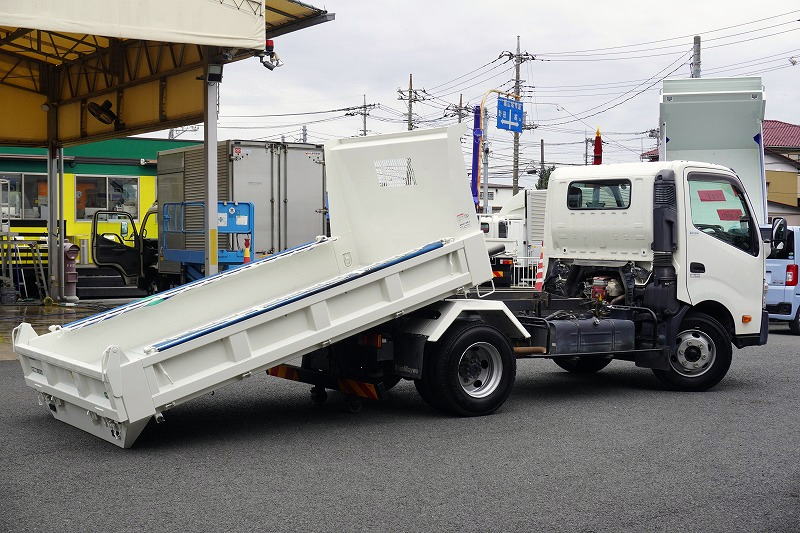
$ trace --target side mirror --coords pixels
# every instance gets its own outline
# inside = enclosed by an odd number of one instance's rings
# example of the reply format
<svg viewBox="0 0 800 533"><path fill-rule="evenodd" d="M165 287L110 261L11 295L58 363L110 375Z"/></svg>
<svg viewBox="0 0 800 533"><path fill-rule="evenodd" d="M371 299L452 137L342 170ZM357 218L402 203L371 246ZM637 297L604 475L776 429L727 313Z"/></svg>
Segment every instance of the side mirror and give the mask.
<svg viewBox="0 0 800 533"><path fill-rule="evenodd" d="M772 250L778 250L784 248L788 233L786 220L781 217L775 217L772 222L771 245Z"/></svg>

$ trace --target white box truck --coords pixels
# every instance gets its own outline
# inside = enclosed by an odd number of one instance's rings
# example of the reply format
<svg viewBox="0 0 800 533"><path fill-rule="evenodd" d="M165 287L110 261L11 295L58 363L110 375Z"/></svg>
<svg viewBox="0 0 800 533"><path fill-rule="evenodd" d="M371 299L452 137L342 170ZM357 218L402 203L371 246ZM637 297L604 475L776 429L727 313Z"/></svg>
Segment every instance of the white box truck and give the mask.
<svg viewBox="0 0 800 533"><path fill-rule="evenodd" d="M339 140L326 144L331 235L246 265L40 334L25 322L14 330L13 343L27 383L54 417L122 447L130 447L150 420L162 421L169 408L257 372L313 384L312 399L323 402L326 389L338 389L353 398L379 398L401 378L413 380L421 396L436 409L462 416L486 415L498 409L512 391L518 357L546 357L572 372L595 372L617 357L653 369L666 384L684 390L704 390L718 383L729 369L733 348L766 343L767 328L762 298L764 254L748 197L735 173L721 166L690 162L650 163L559 169L551 176L545 232L548 267L544 294L535 312L512 313L503 301L464 297L492 277L487 250L467 185L460 143L463 126ZM735 222L702 204L706 191L722 191L719 209L742 211Z"/></svg>

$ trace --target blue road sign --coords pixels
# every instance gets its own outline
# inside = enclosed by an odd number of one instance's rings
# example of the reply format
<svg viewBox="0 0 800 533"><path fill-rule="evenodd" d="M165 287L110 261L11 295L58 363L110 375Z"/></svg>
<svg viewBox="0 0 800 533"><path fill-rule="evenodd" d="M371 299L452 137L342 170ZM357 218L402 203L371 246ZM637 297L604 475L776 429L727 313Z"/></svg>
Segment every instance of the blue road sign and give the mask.
<svg viewBox="0 0 800 533"><path fill-rule="evenodd" d="M497 128L511 131L519 133L523 132L523 121L524 117L523 108L523 102L512 99L498 96L497 107Z"/></svg>

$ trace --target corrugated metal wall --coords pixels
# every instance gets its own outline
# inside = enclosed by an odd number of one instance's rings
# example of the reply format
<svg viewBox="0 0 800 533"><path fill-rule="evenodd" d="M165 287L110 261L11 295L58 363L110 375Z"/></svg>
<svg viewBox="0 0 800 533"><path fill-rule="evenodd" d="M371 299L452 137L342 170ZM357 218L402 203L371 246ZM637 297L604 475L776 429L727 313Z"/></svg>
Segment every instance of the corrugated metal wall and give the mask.
<svg viewBox="0 0 800 533"><path fill-rule="evenodd" d="M184 160L184 202L198 201L206 202L206 185L204 151L200 150L187 150ZM204 237L202 233L204 226L204 213L202 207L186 207L185 226L187 230L199 230L200 233L186 235L186 250L204 250ZM218 201L230 201L229 158L228 154L229 147L227 142L219 142L218 147L218 168L217 177ZM218 248L228 248L228 237L221 234L218 238Z"/></svg>
<svg viewBox="0 0 800 533"><path fill-rule="evenodd" d="M547 190L541 190L529 189L526 191L527 197L527 238L529 245L544 240L544 223L546 210Z"/></svg>

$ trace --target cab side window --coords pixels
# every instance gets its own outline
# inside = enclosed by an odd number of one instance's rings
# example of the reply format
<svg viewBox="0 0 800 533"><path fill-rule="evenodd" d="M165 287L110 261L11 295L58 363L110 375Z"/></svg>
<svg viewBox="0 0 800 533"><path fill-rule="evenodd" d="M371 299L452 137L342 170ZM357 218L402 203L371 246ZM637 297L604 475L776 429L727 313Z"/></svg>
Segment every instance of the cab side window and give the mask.
<svg viewBox="0 0 800 533"><path fill-rule="evenodd" d="M570 182L567 193L567 207L571 210L611 210L626 209L630 206L631 192L631 182L626 179L577 182Z"/></svg>
<svg viewBox="0 0 800 533"><path fill-rule="evenodd" d="M700 231L753 255L758 255L758 240L755 233L755 224L749 211L745 197L741 190L731 182L722 178L690 176L689 181L690 204L692 223Z"/></svg>

